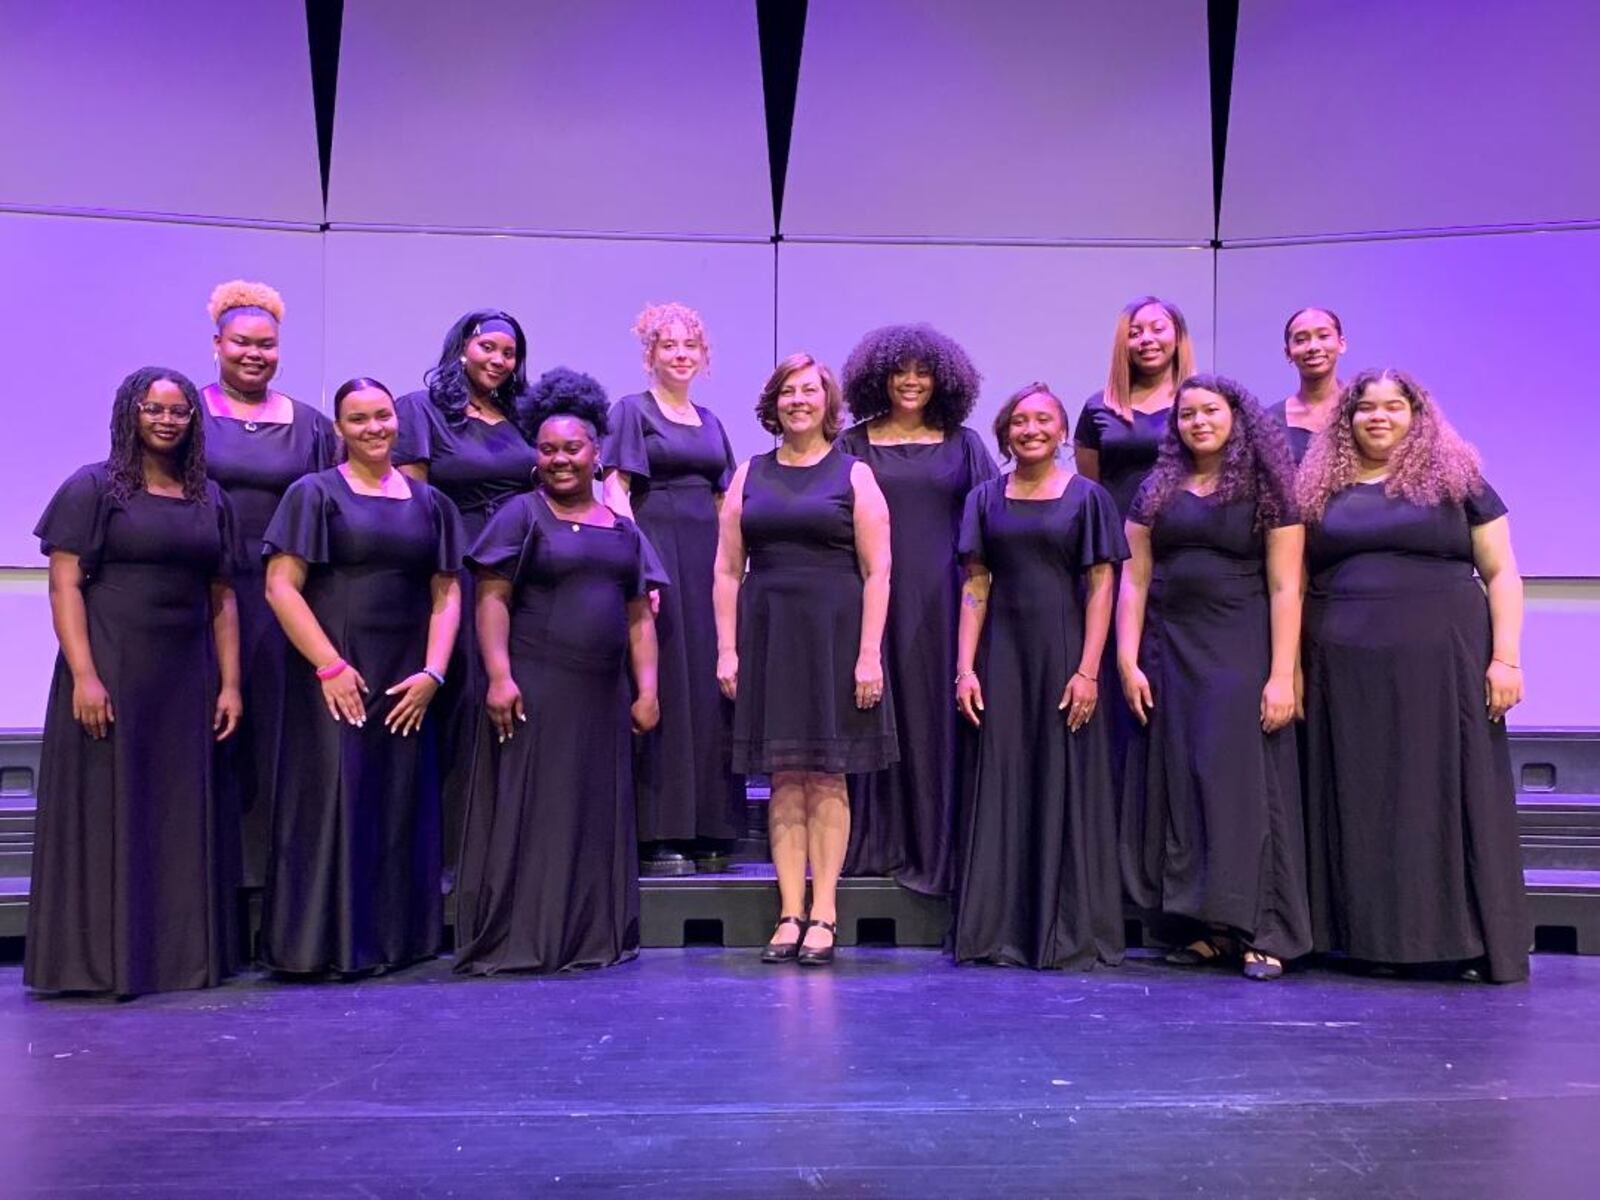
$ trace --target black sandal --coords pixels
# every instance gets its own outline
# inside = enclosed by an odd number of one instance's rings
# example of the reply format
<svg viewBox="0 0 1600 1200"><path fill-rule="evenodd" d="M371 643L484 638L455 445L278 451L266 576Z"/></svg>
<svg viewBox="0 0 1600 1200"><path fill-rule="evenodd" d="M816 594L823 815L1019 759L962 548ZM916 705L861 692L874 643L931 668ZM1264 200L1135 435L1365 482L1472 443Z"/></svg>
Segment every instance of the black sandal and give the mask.
<svg viewBox="0 0 1600 1200"><path fill-rule="evenodd" d="M1212 933L1201 937L1186 946L1168 951L1163 957L1165 963L1177 966L1209 966L1224 963L1236 950L1231 938L1221 934Z"/></svg>
<svg viewBox="0 0 1600 1200"><path fill-rule="evenodd" d="M835 923L821 920L812 920L807 923L808 928L820 927L828 931L834 938L827 947L816 949L801 947L797 956L797 962L803 966L826 966L833 963L837 936L837 927Z"/></svg>
<svg viewBox="0 0 1600 1200"><path fill-rule="evenodd" d="M1278 980L1284 973L1283 963L1274 956L1252 949L1247 949L1243 957L1243 975L1248 979L1262 981Z"/></svg>
<svg viewBox="0 0 1600 1200"><path fill-rule="evenodd" d="M800 938L793 942L781 943L770 941L763 950L760 959L763 963L782 963L797 960L800 952ZM807 922L800 916L787 915L780 917L777 923L779 928L787 924L793 924L801 929L802 940Z"/></svg>

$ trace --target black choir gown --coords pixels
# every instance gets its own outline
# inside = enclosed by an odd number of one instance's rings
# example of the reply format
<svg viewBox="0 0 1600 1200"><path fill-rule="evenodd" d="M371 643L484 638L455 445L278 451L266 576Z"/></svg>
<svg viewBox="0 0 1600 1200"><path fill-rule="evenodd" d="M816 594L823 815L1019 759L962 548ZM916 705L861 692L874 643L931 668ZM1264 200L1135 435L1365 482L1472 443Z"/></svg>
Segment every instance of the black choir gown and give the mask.
<svg viewBox="0 0 1600 1200"><path fill-rule="evenodd" d="M293 555L308 563L304 597L327 637L367 685L365 725L357 729L330 716L313 666L297 653L289 664L284 721L286 753L280 772L262 927L262 962L271 969L298 974L354 974L402 966L438 953L442 927L439 773L432 713L417 733L401 738L383 724L399 698L384 692L425 666L434 574L459 571L463 546L459 519L451 503L428 485L412 480L410 499L357 494L337 467L301 479L290 487L264 536L264 553Z"/></svg>
<svg viewBox="0 0 1600 1200"><path fill-rule="evenodd" d="M739 676L735 702L733 768L744 773L805 772L849 774L877 771L900 760L888 679L882 702L864 710L856 707L854 673L861 633L863 587L854 540L852 466L858 460L833 447L820 461L807 467L781 464L773 451L750 459L742 496L741 529L750 568L739 594L738 623Z"/></svg>
<svg viewBox="0 0 1600 1200"><path fill-rule="evenodd" d="M1314 433L1307 429L1289 424L1287 413L1287 399L1269 407L1267 411L1269 415L1283 426L1287 434L1293 460L1297 465L1303 461Z"/></svg>
<svg viewBox="0 0 1600 1200"><path fill-rule="evenodd" d="M1308 862L1315 948L1380 963L1486 961L1486 977L1501 982L1526 979L1531 936L1515 813L1515 791L1504 724L1488 720L1484 684L1493 642L1487 599L1474 571L1470 529L1505 514L1505 505L1489 487L1463 504L1416 505L1374 484L1356 484L1331 497L1322 521L1308 528L1309 585L1304 647Z"/></svg>
<svg viewBox="0 0 1600 1200"><path fill-rule="evenodd" d="M635 957L639 946L639 899L630 707L628 602L669 583L636 524L619 516L611 528L561 521L539 493L511 498L491 519L467 556L470 566L512 582L509 652L512 675L521 692L526 716L510 740L497 745L489 721L482 722L458 887L456 971L477 974L505 971L550 972L612 965Z"/></svg>
<svg viewBox="0 0 1600 1200"><path fill-rule="evenodd" d="M400 397L396 403L399 427L392 458L397 465L422 464L428 468L428 480L454 504L460 515L469 546L501 506L534 487L535 452L510 419L493 425L470 417L453 424L422 389ZM486 682L475 630L475 587L471 571L461 572L461 626L443 686L430 707L438 726L443 777L442 790L445 885L449 890L459 858L473 755L483 711Z"/></svg>
<svg viewBox="0 0 1600 1200"><path fill-rule="evenodd" d="M606 468L622 470L630 477L630 498L636 521L661 560L674 586L661 592L656 624L659 649L660 725L636 741L635 760L639 839L644 842L741 838L745 830L743 781L730 771L729 730L731 711L716 682L716 639L712 588L718 533L717 497L726 491L735 465L726 433L713 412L696 405L701 424L691 427L665 417L651 392L622 397L611 409L609 431L600 455Z"/></svg>
<svg viewBox="0 0 1600 1200"><path fill-rule="evenodd" d="M1112 496L1119 516L1125 520L1142 485L1155 463L1168 426L1170 407L1151 412L1134 411L1129 421L1105 405L1103 392L1090 396L1081 411L1073 432L1076 445L1099 453L1099 482ZM1121 790L1126 762L1138 725L1122 694L1118 672L1114 613L1100 672L1100 701L1108 720L1114 784ZM1116 581L1120 586L1120 567Z"/></svg>
<svg viewBox="0 0 1600 1200"><path fill-rule="evenodd" d="M84 574L89 643L96 670L110 697L114 720L108 738L93 740L72 715L73 678L63 656L57 657L44 724L23 978L32 989L132 995L215 986L235 967L232 926L238 829L225 823L215 778L213 721L219 679L210 602L211 582L229 576L235 537L231 508L220 488L210 482L205 503L138 492L123 501L110 498L108 471L100 463L80 469L61 486L35 529L43 550L76 553Z"/></svg>
<svg viewBox="0 0 1600 1200"><path fill-rule="evenodd" d="M873 445L863 424L844 432L840 447L869 464L885 495L890 513L893 563L883 660L901 743L900 763L850 780L851 838L844 869L846 875L891 875L901 885L926 894L947 895L952 884L960 737L953 703L956 629L963 572L956 549L965 498L972 488L996 475L995 465L977 432L963 427L937 444Z"/></svg>
<svg viewBox="0 0 1600 1200"><path fill-rule="evenodd" d="M1129 897L1141 908L1236 930L1258 951L1286 960L1306 954L1311 944L1299 775L1293 724L1268 735L1260 728L1260 698L1271 666L1271 628L1265 569L1265 532L1254 528L1254 500L1221 502L1175 490L1151 525L1153 569L1139 658L1156 703L1148 725L1133 738L1124 787L1120 842L1123 882Z"/></svg>
<svg viewBox="0 0 1600 1200"><path fill-rule="evenodd" d="M235 586L239 619L241 669L244 715L239 731L222 747L219 782L239 816L242 832L242 873L245 886L262 886L271 836L275 773L279 762L286 666L292 651L265 597L262 537L285 491L295 480L334 464L337 441L331 420L315 409L295 400L290 423L266 423L216 416L204 409L207 472L226 492L234 509L238 541Z"/></svg>
<svg viewBox="0 0 1600 1200"><path fill-rule="evenodd" d="M1124 936L1117 858L1116 807L1103 702L1082 730L1070 734L1059 703L1083 653L1085 575L1090 567L1127 558L1126 542L1112 498L1101 486L1075 474L1059 499L1018 500L1005 497L1006 476L990 480L970 493L961 525L960 554L987 566L993 581L976 665L985 704L965 817L956 893L953 951L956 961L1080 970L1122 960Z"/></svg>

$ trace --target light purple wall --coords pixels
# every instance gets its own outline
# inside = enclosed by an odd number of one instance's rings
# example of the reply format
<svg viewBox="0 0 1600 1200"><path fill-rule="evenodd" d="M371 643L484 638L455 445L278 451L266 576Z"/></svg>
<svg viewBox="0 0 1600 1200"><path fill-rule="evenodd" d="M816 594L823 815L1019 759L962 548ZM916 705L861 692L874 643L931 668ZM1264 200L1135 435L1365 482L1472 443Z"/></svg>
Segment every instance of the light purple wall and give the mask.
<svg viewBox="0 0 1600 1200"><path fill-rule="evenodd" d="M331 221L432 227L651 233L707 233L767 237L772 222L755 5L748 0L704 0L660 7L623 0L453 5L431 0L347 0L344 24L328 214Z"/></svg>
<svg viewBox="0 0 1600 1200"><path fill-rule="evenodd" d="M1156 20L1118 0L1004 0L1003 4L955 0L810 0L782 222L786 236L1209 240L1213 231L1206 16L1203 0L1165 0Z"/></svg>
<svg viewBox="0 0 1600 1200"><path fill-rule="evenodd" d="M321 219L321 198L304 5L298 0L266 0L243 8L210 0L160 0L147 4L81 0L0 0L0 205L151 212L317 224Z"/></svg>
<svg viewBox="0 0 1600 1200"><path fill-rule="evenodd" d="M284 389L315 404L320 399L323 366L322 243L321 234L156 222L0 214L0 323L8 362L6 436L0 437L0 469L7 520L0 527L0 565L36 567L43 564L31 530L57 485L75 468L106 456L111 402L120 379L141 365L161 365L184 371L200 385L214 378L207 298L216 282L240 276L270 279L286 299L279 382Z"/></svg>
<svg viewBox="0 0 1600 1200"><path fill-rule="evenodd" d="M1223 240L1342 232L1600 220L1600 155L1595 154L1595 121L1600 112L1600 6L1586 0L1542 0L1397 3L1392 0L1345 0L1333 5L1242 0L1230 115L1222 225Z"/></svg>

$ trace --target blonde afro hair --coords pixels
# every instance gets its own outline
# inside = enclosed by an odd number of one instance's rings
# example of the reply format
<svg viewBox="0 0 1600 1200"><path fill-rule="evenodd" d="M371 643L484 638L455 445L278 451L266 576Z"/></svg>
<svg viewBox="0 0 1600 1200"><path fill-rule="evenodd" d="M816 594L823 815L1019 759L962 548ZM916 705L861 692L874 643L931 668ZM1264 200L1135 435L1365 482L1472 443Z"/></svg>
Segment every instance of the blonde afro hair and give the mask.
<svg viewBox="0 0 1600 1200"><path fill-rule="evenodd" d="M701 370L709 374L711 362L711 343L700 314L695 310L678 302L650 303L636 318L632 331L641 343L645 365L648 372L656 345L666 328L673 323L681 324L689 336L699 339L701 346Z"/></svg>
<svg viewBox="0 0 1600 1200"><path fill-rule="evenodd" d="M256 309L264 312L280 323L285 310L283 299L278 291L265 283L242 280L232 280L217 285L210 294L207 310L212 322L220 327L226 314L238 309Z"/></svg>

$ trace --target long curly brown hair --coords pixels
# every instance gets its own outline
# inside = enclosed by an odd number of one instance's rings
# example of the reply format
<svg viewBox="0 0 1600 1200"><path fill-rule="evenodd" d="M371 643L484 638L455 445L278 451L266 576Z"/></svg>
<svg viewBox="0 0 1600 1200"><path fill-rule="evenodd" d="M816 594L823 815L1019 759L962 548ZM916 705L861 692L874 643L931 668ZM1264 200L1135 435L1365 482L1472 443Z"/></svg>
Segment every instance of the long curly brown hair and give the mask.
<svg viewBox="0 0 1600 1200"><path fill-rule="evenodd" d="M1255 504L1255 528L1260 529L1291 523L1295 512L1295 470L1285 428L1265 412L1257 399L1237 381L1218 375L1204 374L1187 377L1179 384L1167 421L1158 459L1133 502L1129 516L1142 524L1150 524L1195 468L1194 455L1179 435L1178 414L1184 395L1193 390L1210 391L1225 398L1232 412L1233 428L1223 450L1222 466L1213 496L1222 503L1250 498Z"/></svg>
<svg viewBox="0 0 1600 1200"><path fill-rule="evenodd" d="M179 467L185 499L206 503L208 496L204 446L204 425L201 399L193 382L176 370L151 366L134 371L122 381L115 396L111 418L111 448L106 463L110 481L108 492L113 499L124 501L146 487L143 466L143 445L139 437L137 406L145 400L152 385L159 381L171 382L179 389L193 413L179 452Z"/></svg>
<svg viewBox="0 0 1600 1200"><path fill-rule="evenodd" d="M1392 367L1366 370L1357 375L1342 393L1334 419L1313 437L1298 474L1298 494L1303 518L1309 525L1320 521L1332 496L1355 483L1361 466L1353 430L1353 415L1367 390L1385 380L1393 383L1410 404L1412 425L1389 457L1385 493L1424 507L1449 502L1458 504L1482 490L1484 483L1478 451L1455 430L1426 389L1408 373Z"/></svg>

